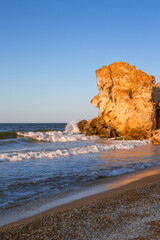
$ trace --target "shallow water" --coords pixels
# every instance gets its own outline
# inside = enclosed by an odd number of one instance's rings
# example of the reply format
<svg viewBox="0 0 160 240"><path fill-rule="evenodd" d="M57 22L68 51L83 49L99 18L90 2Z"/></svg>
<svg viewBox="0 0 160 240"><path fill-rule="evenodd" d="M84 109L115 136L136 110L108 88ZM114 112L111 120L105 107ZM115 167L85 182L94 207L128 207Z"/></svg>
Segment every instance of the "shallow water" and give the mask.
<svg viewBox="0 0 160 240"><path fill-rule="evenodd" d="M78 130L75 123L65 124L15 124L11 125L7 124L0 125L0 132L9 132L16 131L18 137L14 138L0 139L0 218L4 220L4 215L8 214L18 208L23 209L25 205L29 209L32 201L37 203L41 206L41 202L53 201L53 199L60 199L62 195L67 194L72 195L73 192L78 192L84 185L97 184L99 180L104 178L107 182L112 176L117 176L126 173L153 166L160 165L159 145L152 145L147 141L118 141L102 139L95 136L89 137L79 134Z"/></svg>

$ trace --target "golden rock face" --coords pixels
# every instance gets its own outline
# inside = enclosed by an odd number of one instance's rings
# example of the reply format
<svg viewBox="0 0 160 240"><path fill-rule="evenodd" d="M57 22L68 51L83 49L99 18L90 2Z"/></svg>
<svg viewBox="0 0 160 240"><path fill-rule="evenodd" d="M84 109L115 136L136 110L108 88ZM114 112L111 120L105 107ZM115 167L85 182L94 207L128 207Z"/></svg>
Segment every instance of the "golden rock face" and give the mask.
<svg viewBox="0 0 160 240"><path fill-rule="evenodd" d="M155 85L155 80L154 76L147 75L146 73L140 70L136 70L135 66L131 66L127 63L123 62L116 62L108 66L104 66L100 69L96 70L97 83L99 94L92 99L91 102L94 106L99 108L99 119L101 119L105 122L107 126L117 130L119 135L132 136L130 137L136 138L137 135L142 135L141 139L148 138L152 130L156 129L156 108L157 102L159 105L160 95L159 86Z"/></svg>

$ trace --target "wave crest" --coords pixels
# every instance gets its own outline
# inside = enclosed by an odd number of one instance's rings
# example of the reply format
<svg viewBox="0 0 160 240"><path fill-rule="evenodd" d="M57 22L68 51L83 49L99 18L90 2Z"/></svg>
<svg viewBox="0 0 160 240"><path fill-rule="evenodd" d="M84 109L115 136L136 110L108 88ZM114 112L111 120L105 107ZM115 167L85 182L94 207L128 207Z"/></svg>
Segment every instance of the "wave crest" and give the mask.
<svg viewBox="0 0 160 240"><path fill-rule="evenodd" d="M134 147L144 145L148 143L147 141L136 141L132 140L134 141L127 141L120 143L110 144L104 145L106 144L100 144L82 147L78 147L66 149L58 149L54 151L36 152L31 151L29 152L20 152L4 153L0 154L0 161L18 161L30 159L35 159L50 158L50 159L54 158L65 157L73 155L87 154L90 153L96 153L114 149L133 149Z"/></svg>
<svg viewBox="0 0 160 240"><path fill-rule="evenodd" d="M91 139L91 137L89 138L82 134L79 134L79 130L76 123L72 121L73 122L69 122L66 126L65 131L56 131L38 132L32 132L34 131L26 132L17 132L17 135L20 137L25 137L38 141L55 142L63 142L80 141L84 141L91 140ZM92 139L95 139L95 135L93 138Z"/></svg>

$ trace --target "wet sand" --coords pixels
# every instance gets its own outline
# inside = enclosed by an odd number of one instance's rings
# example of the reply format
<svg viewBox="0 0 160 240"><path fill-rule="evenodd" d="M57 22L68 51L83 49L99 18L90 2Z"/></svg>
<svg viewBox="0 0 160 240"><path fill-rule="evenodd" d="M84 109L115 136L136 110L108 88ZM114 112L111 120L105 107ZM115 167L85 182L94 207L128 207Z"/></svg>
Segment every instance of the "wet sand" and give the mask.
<svg viewBox="0 0 160 240"><path fill-rule="evenodd" d="M38 239L36 240L45 239L80 239L78 240L87 239L124 239L160 239L160 171L158 170L151 177L144 174L143 178L114 189L77 200L73 202L56 207L46 212L5 226L0 228L0 239L20 240L25 239Z"/></svg>

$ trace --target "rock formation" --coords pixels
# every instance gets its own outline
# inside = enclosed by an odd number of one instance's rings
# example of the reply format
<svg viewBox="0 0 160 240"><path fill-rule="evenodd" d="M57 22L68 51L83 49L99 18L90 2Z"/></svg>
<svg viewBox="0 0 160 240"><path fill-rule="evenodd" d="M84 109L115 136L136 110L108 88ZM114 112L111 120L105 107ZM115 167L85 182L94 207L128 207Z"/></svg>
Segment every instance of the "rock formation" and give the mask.
<svg viewBox="0 0 160 240"><path fill-rule="evenodd" d="M88 135L95 134L99 135L103 137L107 137L124 136L128 138L138 139L142 139L149 138L153 130L160 127L160 86L155 84L155 80L154 76L148 75L140 70L136 70L135 66L131 66L127 63L123 62L116 62L108 66L104 66L100 69L96 70L97 83L99 94L92 99L91 102L94 106L99 108L99 116L87 122L79 122L79 127L83 123L83 128L80 129L81 132L85 132L87 136Z"/></svg>

